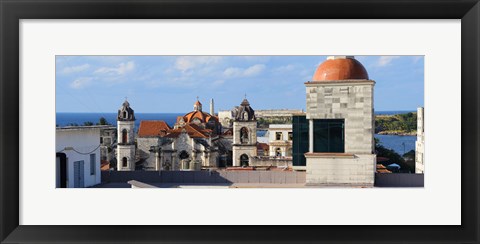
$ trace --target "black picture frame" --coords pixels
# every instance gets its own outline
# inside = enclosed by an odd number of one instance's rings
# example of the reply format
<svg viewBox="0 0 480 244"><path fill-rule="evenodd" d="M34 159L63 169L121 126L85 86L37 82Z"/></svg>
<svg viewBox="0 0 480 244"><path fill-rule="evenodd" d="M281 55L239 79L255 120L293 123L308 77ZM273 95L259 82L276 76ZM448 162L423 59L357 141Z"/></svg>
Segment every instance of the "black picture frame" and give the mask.
<svg viewBox="0 0 480 244"><path fill-rule="evenodd" d="M179 243L264 243L271 242L304 243L308 242L349 243L357 242L370 243L436 243L440 242L457 243L479 243L479 237L479 146L479 112L480 6L477 0L421 0L417 1L399 0L337 0L304 0L300 1L290 0L196 0L120 0L116 1L102 0L0 0L1 29L0 64L0 120L0 183L0 242L5 243L98 243ZM462 125L461 132L462 187L461 194L461 226L235 226L27 226L19 225L19 100L19 19L159 19L163 18L182 19L206 18L211 19L371 19L461 19L461 80Z"/></svg>

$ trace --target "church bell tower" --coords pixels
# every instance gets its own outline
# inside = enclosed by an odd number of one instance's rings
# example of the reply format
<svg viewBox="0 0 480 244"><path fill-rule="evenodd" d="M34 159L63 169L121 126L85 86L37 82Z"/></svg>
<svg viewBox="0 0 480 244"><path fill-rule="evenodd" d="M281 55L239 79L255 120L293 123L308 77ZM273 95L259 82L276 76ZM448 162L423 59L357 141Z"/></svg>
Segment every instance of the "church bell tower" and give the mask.
<svg viewBox="0 0 480 244"><path fill-rule="evenodd" d="M131 171L135 170L135 146L134 125L135 121L134 110L130 106L129 101L125 100L121 107L118 109L117 122L117 171Z"/></svg>
<svg viewBox="0 0 480 244"><path fill-rule="evenodd" d="M257 156L257 149L256 145L257 141L257 137L256 133L257 127L257 123L254 110L250 106L250 104L246 98L245 98L240 105L231 112L234 117L233 128L233 143L232 147L233 153L233 166L247 166L251 165L251 159L253 156Z"/></svg>

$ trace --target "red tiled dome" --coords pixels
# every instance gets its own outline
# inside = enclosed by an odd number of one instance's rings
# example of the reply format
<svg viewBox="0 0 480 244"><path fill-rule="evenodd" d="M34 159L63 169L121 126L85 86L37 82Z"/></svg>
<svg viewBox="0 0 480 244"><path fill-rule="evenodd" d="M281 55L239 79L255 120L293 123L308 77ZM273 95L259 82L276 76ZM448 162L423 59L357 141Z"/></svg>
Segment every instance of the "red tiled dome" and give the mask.
<svg viewBox="0 0 480 244"><path fill-rule="evenodd" d="M323 81L346 80L355 80L360 79L367 80L369 79L367 71L361 63L355 59L350 57L345 58L341 58L327 59L326 61L319 65L311 81Z"/></svg>

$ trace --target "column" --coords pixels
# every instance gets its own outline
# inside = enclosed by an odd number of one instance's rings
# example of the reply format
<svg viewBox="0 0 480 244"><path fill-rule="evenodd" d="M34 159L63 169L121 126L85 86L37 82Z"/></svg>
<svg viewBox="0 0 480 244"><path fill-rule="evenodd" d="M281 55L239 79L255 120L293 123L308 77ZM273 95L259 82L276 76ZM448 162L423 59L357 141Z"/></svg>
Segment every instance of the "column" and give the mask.
<svg viewBox="0 0 480 244"><path fill-rule="evenodd" d="M313 153L314 149L313 151L314 141L313 143L314 139L314 126L313 119L309 119L309 153Z"/></svg>

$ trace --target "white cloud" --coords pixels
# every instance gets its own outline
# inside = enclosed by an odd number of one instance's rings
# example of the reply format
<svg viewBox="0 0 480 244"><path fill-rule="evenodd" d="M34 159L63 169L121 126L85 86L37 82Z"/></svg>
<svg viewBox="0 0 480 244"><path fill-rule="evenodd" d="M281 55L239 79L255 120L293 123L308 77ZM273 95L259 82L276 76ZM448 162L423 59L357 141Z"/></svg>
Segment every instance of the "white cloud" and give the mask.
<svg viewBox="0 0 480 244"><path fill-rule="evenodd" d="M289 65L282 66L275 68L274 72L281 72L281 73L285 72L289 72L294 70L295 69L295 65L291 64L287 64Z"/></svg>
<svg viewBox="0 0 480 244"><path fill-rule="evenodd" d="M257 64L244 69L236 67L230 67L224 70L223 75L230 78L237 77L248 77L255 76L261 73L265 70L266 66L263 64Z"/></svg>
<svg viewBox="0 0 480 244"><path fill-rule="evenodd" d="M263 64L256 64L258 65L254 65L248 68L244 71L244 75L247 76L254 76L259 74L264 70L266 66Z"/></svg>
<svg viewBox="0 0 480 244"><path fill-rule="evenodd" d="M223 73L225 76L230 77L234 77L241 76L243 72L243 69L240 68L230 67L226 69L225 69Z"/></svg>
<svg viewBox="0 0 480 244"><path fill-rule="evenodd" d="M116 67L102 67L96 70L94 73L99 74L118 75L123 75L134 70L135 68L135 63L132 61L130 61L125 63L121 63Z"/></svg>
<svg viewBox="0 0 480 244"><path fill-rule="evenodd" d="M213 64L218 62L223 58L219 56L183 56L177 58L175 64L175 68L183 72L194 68L198 66L208 65Z"/></svg>
<svg viewBox="0 0 480 244"><path fill-rule="evenodd" d="M65 67L62 71L63 74L67 74L79 72L83 71L89 68L91 66L88 64L84 64L82 65L67 67Z"/></svg>
<svg viewBox="0 0 480 244"><path fill-rule="evenodd" d="M70 87L76 89L80 89L85 87L91 84L93 78L89 77L83 77L75 80L70 84Z"/></svg>
<svg viewBox="0 0 480 244"><path fill-rule="evenodd" d="M376 64L376 66L380 67L384 67L388 65L394 60L400 58L399 56L381 56L378 60Z"/></svg>

